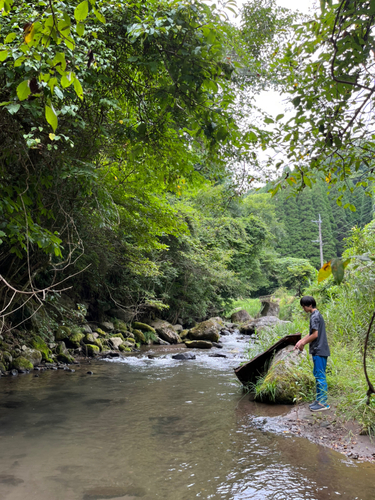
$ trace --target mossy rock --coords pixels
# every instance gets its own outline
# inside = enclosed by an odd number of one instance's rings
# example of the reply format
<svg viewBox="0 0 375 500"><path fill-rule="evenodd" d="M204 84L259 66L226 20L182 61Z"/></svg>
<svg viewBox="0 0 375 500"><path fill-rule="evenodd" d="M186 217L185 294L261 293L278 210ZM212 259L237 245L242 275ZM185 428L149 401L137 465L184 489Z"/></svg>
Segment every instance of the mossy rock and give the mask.
<svg viewBox="0 0 375 500"><path fill-rule="evenodd" d="M99 354L100 352L100 348L96 345L94 345L86 344L86 347L88 355L93 357L94 356Z"/></svg>
<svg viewBox="0 0 375 500"><path fill-rule="evenodd" d="M36 349L41 352L42 356L42 360L46 361L47 362L53 362L52 358L51 357L51 351L41 337L38 336L33 339L31 343L33 348Z"/></svg>
<svg viewBox="0 0 375 500"><path fill-rule="evenodd" d="M97 333L102 337L106 337L107 333L102 330L103 329L97 328L96 328L95 332Z"/></svg>
<svg viewBox="0 0 375 500"><path fill-rule="evenodd" d="M94 345L98 347L101 351L103 347L101 340L98 338L96 338L92 335L94 334L86 334L83 339L83 343L87 345Z"/></svg>
<svg viewBox="0 0 375 500"><path fill-rule="evenodd" d="M30 361L25 358L21 356L16 358L12 361L12 368L17 370L18 372L23 373L33 370L33 365Z"/></svg>
<svg viewBox="0 0 375 500"><path fill-rule="evenodd" d="M115 328L120 331L125 332L128 330L128 326L127 325L124 321L116 319L114 322Z"/></svg>
<svg viewBox="0 0 375 500"><path fill-rule="evenodd" d="M57 355L57 360L63 363L70 364L71 364L74 362L74 358L67 353L61 353Z"/></svg>
<svg viewBox="0 0 375 500"><path fill-rule="evenodd" d="M299 366L306 358L305 354L299 354L298 351L294 350L294 346L288 346L277 352L265 377L258 382L255 388L255 399L266 402L277 403L293 403L301 390L301 385L314 387L314 380L310 372L308 373Z"/></svg>
<svg viewBox="0 0 375 500"><path fill-rule="evenodd" d="M7 371L7 368L6 368L4 363L1 361L0 362L0 371L4 372Z"/></svg>
<svg viewBox="0 0 375 500"><path fill-rule="evenodd" d="M188 336L189 330L184 330L180 332L179 335L181 339L182 340L186 338Z"/></svg>
<svg viewBox="0 0 375 500"><path fill-rule="evenodd" d="M133 329L141 330L142 331L147 331L156 334L156 330L151 326L150 325L139 322L134 322L132 325ZM134 330L133 331L134 333Z"/></svg>
<svg viewBox="0 0 375 500"><path fill-rule="evenodd" d="M204 321L193 328L189 331L188 338L191 340L203 340L207 341L216 342L219 340L220 336L219 332L224 325L220 318L211 318L208 320Z"/></svg>
<svg viewBox="0 0 375 500"><path fill-rule="evenodd" d="M66 339L70 337L72 333L71 329L69 327L65 326L59 326L56 331L55 336L56 341L61 341Z"/></svg>
<svg viewBox="0 0 375 500"><path fill-rule="evenodd" d="M121 334L123 333L118 333L116 334L112 334L111 333L110 338L121 338L124 342L125 340L125 339L123 335Z"/></svg>
<svg viewBox="0 0 375 500"><path fill-rule="evenodd" d="M56 347L55 349L55 353L58 354L63 354L67 353L67 349L65 343L62 341L60 341Z"/></svg>
<svg viewBox="0 0 375 500"><path fill-rule="evenodd" d="M8 351L3 351L2 361L8 369L9 369L12 363L13 359L13 358L10 352Z"/></svg>
<svg viewBox="0 0 375 500"><path fill-rule="evenodd" d="M71 336L67 339L66 338L66 343L68 347L74 348L78 348L79 347L82 340L84 339L85 335L79 331L75 331L77 332L73 332Z"/></svg>
<svg viewBox="0 0 375 500"><path fill-rule="evenodd" d="M132 348L129 346L127 346L123 344L119 346L119 350L122 352L132 352Z"/></svg>
<svg viewBox="0 0 375 500"><path fill-rule="evenodd" d="M34 365L32 366L36 366L40 364L42 360L42 354L39 350L35 349L28 349L23 351L23 357L28 360Z"/></svg>
<svg viewBox="0 0 375 500"><path fill-rule="evenodd" d="M119 348L120 351L123 352L132 352L132 348L124 345L120 345Z"/></svg>
<svg viewBox="0 0 375 500"><path fill-rule="evenodd" d="M146 343L146 340L143 332L137 329L133 329L133 333L135 337L136 342L141 343Z"/></svg>
<svg viewBox="0 0 375 500"><path fill-rule="evenodd" d="M135 339L132 337L129 337L125 338L126 343L127 342L130 342L134 344L135 344Z"/></svg>

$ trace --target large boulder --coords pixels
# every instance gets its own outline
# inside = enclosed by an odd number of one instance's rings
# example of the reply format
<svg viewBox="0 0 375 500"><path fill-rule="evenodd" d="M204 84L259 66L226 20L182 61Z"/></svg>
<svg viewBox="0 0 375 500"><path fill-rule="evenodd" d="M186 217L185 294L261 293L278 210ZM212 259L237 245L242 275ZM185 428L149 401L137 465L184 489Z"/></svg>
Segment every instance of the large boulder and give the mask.
<svg viewBox="0 0 375 500"><path fill-rule="evenodd" d="M118 347L123 344L123 340L121 338L117 337L111 337L108 341L112 348L116 349L120 348ZM93 345L95 345L94 343Z"/></svg>
<svg viewBox="0 0 375 500"><path fill-rule="evenodd" d="M262 308L260 312L260 316L263 317L270 316L274 316L278 317L279 315L280 307L278 302L273 301L268 297L269 298L264 298L260 299L262 304Z"/></svg>
<svg viewBox="0 0 375 500"><path fill-rule="evenodd" d="M33 349L27 349L22 354L24 358L31 362L33 366L36 366L40 364L42 360L42 354L39 350Z"/></svg>
<svg viewBox="0 0 375 500"><path fill-rule="evenodd" d="M65 342L68 347L73 348L77 348L79 347L82 340L84 341L85 336L84 334L79 331L74 331L69 338L65 339ZM85 335L92 335L93 334L89 333Z"/></svg>
<svg viewBox="0 0 375 500"><path fill-rule="evenodd" d="M287 321L283 321L278 318L274 316L267 316L255 319L241 326L240 330L240 334L251 335L262 330L262 329L274 327L276 325L280 323L290 323Z"/></svg>
<svg viewBox="0 0 375 500"><path fill-rule="evenodd" d="M135 329L143 331L150 332L155 334L156 333L155 329L151 326L147 324L139 322L133 322L132 326L134 330Z"/></svg>
<svg viewBox="0 0 375 500"><path fill-rule="evenodd" d="M245 323L250 321L253 319L250 315L246 310L242 309L233 313L231 316L231 322L234 323L238 324L239 323Z"/></svg>
<svg viewBox="0 0 375 500"><path fill-rule="evenodd" d="M112 322L106 321L99 324L100 328L106 332L109 332L114 330L114 324Z"/></svg>
<svg viewBox="0 0 375 500"><path fill-rule="evenodd" d="M261 384L257 384L256 389L255 399L268 402L281 403L293 403L298 395L300 388L301 379L306 379L302 382L313 385L314 381L312 376L309 371L302 370L298 370L298 367L307 355L307 351L294 350L294 345L290 345L277 352L272 361L269 369Z"/></svg>
<svg viewBox="0 0 375 500"><path fill-rule="evenodd" d="M20 373L25 373L33 369L33 365L29 360L22 356L21 356L14 359L13 358L12 364L12 368L16 370Z"/></svg>
<svg viewBox="0 0 375 500"><path fill-rule="evenodd" d="M53 362L53 360L51 357L51 351L49 347L46 343L41 337L37 336L32 340L32 347L40 352L42 356L42 359L47 362Z"/></svg>
<svg viewBox="0 0 375 500"><path fill-rule="evenodd" d="M55 333L55 337L56 341L63 341L71 336L71 332L72 333L70 328L66 326L60 325L57 329Z"/></svg>
<svg viewBox="0 0 375 500"><path fill-rule="evenodd" d="M219 331L224 327L223 321L218 317L214 317L199 324L190 330L187 337L191 340L204 340L212 342L217 342L220 337Z"/></svg>
<svg viewBox="0 0 375 500"><path fill-rule="evenodd" d="M163 340L171 344L176 344L182 342L177 332L173 329L173 325L166 321L160 319L151 322L151 326L154 328L158 336Z"/></svg>
<svg viewBox="0 0 375 500"><path fill-rule="evenodd" d="M188 339L185 343L186 347L191 348L209 349L213 347L213 345L210 341L202 340L194 340L188 341Z"/></svg>

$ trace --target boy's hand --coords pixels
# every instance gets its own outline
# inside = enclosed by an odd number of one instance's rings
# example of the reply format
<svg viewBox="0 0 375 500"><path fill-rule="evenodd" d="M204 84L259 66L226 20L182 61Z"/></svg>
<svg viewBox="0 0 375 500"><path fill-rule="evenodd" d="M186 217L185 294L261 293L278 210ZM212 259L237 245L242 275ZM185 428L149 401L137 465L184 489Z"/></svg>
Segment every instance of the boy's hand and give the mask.
<svg viewBox="0 0 375 500"><path fill-rule="evenodd" d="M303 343L302 339L300 340L295 344L294 349L294 350L299 349L301 351L303 351L304 347L304 343Z"/></svg>

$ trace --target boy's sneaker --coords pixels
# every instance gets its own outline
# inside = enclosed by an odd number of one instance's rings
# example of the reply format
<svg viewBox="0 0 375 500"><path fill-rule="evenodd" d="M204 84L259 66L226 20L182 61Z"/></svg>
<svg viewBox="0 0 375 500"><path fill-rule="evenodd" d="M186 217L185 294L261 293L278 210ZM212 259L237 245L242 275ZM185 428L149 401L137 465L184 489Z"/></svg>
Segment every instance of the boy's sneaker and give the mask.
<svg viewBox="0 0 375 500"><path fill-rule="evenodd" d="M309 407L310 408L316 405L318 402L316 399L315 401L311 403L308 405Z"/></svg>
<svg viewBox="0 0 375 500"><path fill-rule="evenodd" d="M330 408L330 406L328 404L324 404L317 402L315 404L309 407L312 412L316 412L320 411L329 410Z"/></svg>

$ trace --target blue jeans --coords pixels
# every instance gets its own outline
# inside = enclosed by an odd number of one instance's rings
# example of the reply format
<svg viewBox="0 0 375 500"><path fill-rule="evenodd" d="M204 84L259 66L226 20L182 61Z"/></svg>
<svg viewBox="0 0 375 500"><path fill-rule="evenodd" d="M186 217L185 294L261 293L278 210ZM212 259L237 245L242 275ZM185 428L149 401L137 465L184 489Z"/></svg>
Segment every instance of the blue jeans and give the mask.
<svg viewBox="0 0 375 500"><path fill-rule="evenodd" d="M327 357L314 355L313 360L314 365L313 374L316 380L316 398L319 403L323 404L327 404L327 392L328 388L326 379L326 375Z"/></svg>

